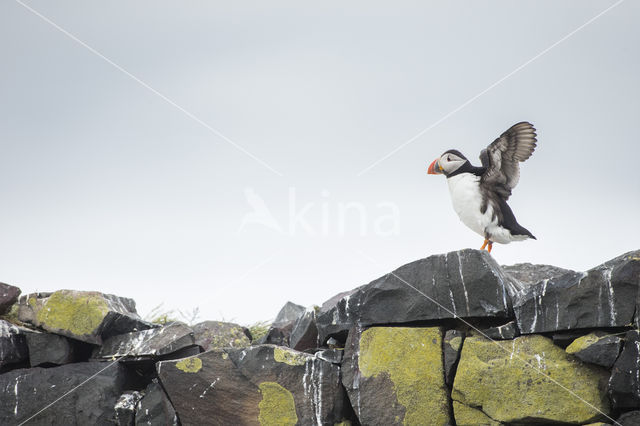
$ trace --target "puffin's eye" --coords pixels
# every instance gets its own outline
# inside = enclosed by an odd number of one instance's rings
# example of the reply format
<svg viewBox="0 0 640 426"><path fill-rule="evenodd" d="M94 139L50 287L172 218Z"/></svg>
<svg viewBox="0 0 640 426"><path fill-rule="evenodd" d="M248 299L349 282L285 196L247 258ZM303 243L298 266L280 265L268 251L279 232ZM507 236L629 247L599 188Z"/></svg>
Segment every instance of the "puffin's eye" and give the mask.
<svg viewBox="0 0 640 426"><path fill-rule="evenodd" d="M451 157L449 156L447 156L447 161L451 161Z"/></svg>

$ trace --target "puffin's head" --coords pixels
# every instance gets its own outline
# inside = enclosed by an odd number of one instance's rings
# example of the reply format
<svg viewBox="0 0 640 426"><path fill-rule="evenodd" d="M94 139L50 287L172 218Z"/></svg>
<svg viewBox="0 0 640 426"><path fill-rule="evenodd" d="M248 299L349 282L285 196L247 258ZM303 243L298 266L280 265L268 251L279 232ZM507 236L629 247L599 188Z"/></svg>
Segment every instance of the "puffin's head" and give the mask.
<svg viewBox="0 0 640 426"><path fill-rule="evenodd" d="M448 150L437 159L430 164L428 168L428 174L443 174L447 176L454 172L468 161L463 154L456 150Z"/></svg>

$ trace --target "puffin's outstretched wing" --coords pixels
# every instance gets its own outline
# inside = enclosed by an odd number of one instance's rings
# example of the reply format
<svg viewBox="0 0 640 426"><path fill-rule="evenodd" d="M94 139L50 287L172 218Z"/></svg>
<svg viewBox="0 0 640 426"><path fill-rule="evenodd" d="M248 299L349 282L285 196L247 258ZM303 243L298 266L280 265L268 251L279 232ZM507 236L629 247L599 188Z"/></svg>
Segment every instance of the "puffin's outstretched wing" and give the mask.
<svg viewBox="0 0 640 426"><path fill-rule="evenodd" d="M523 162L531 156L536 146L536 130L530 122L520 122L510 128L481 152L480 159L486 170L481 177L481 185L487 189L498 194L506 201L511 194L511 190L517 185L519 179L519 162Z"/></svg>

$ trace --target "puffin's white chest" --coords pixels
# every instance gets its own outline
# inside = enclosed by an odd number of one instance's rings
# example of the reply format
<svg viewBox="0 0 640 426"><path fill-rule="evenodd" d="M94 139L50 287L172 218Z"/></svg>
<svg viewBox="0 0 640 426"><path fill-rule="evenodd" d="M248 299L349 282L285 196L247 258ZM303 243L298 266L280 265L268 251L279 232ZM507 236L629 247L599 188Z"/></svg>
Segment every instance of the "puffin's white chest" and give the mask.
<svg viewBox="0 0 640 426"><path fill-rule="evenodd" d="M464 224L475 232L484 237L488 226L492 225L492 221L493 211L491 206L488 206L484 214L481 213L482 197L479 184L480 177L469 173L462 173L447 179L449 189L453 207L460 219Z"/></svg>

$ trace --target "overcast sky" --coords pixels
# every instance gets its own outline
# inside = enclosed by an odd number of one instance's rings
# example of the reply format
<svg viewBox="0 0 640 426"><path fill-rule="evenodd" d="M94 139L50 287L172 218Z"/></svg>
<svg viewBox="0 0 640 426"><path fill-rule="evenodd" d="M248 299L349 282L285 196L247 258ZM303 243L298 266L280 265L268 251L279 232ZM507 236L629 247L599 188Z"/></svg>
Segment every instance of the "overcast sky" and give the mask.
<svg viewBox="0 0 640 426"><path fill-rule="evenodd" d="M640 1L624 1L545 53L537 56L616 2L612 1L554 1L324 2L320 3L282 2L58 1L24 1L29 6L78 39L74 40L14 0L3 0L0 4L0 280L21 287L24 293L62 289L97 290L134 298L143 316L156 305L187 311L199 306L202 319L222 319L245 323L273 318L287 299L303 305L319 304L338 292L362 285L401 265L428 255L482 245L482 238L463 226L452 209L445 178L426 174L427 165L447 149L458 148L477 164L479 151L512 124L526 119L538 128L538 150L521 168L521 180L509 202L519 222L539 240L493 246L498 263L545 263L582 270L640 246L640 178L638 173L640 98ZM380 161L417 134L415 140Z"/></svg>

